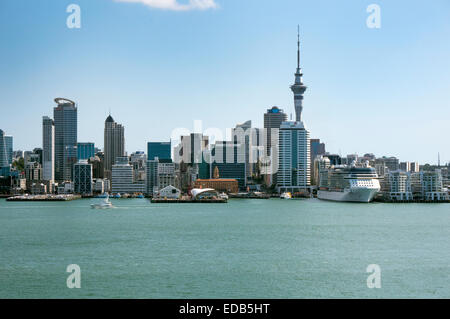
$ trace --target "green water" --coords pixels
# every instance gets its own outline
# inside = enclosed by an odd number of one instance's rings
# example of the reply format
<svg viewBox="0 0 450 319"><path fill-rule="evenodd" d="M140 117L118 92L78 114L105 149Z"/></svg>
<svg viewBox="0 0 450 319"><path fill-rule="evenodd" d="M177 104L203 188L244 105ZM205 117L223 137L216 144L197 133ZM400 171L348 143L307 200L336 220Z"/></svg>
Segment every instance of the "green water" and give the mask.
<svg viewBox="0 0 450 319"><path fill-rule="evenodd" d="M317 200L230 200L228 204L151 204L145 199L122 199L112 201L117 208L110 210L93 210L88 206L95 200L81 200L64 203L56 202L8 202L0 199L0 298L336 298L410 298L450 298L450 204L364 204L336 203ZM381 268L382 289L368 289L366 282L367 278L366 267L370 264L378 264ZM78 264L81 268L81 289L69 289L66 285L68 264Z"/></svg>

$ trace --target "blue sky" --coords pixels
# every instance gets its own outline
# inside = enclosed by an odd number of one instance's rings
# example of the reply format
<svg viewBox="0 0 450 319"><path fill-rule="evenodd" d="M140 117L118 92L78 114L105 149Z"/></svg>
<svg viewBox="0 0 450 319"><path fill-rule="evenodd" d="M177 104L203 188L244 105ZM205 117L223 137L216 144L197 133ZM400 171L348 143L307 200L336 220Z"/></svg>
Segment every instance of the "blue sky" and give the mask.
<svg viewBox="0 0 450 319"><path fill-rule="evenodd" d="M179 127L193 129L193 120L202 120L204 129L211 127L225 129L250 119L256 127L262 127L264 111L276 104L289 113L294 113L293 98L289 87L293 82L296 63L296 27L300 24L304 81L308 88L305 94L303 117L312 137L321 138L327 145L327 151L343 154L372 152L378 155L396 156L403 160L437 163L437 152L441 153L441 161L450 161L449 123L450 109L450 4L449 0L421 1L408 0L386 1L217 0L208 2L213 8L196 8L186 0L161 8L167 0L147 0L153 7L139 3L128 3L111 0L1 0L0 5L0 128L15 137L15 149L31 149L41 145L41 119L43 115L52 116L55 96L74 99L79 105L79 141L92 141L103 148L103 124L110 109L114 119L125 126L127 152L145 150L147 141L168 140L173 129ZM367 6L373 2L381 7L381 29L370 29L366 27ZM81 29L68 29L66 8L73 2L81 7Z"/></svg>

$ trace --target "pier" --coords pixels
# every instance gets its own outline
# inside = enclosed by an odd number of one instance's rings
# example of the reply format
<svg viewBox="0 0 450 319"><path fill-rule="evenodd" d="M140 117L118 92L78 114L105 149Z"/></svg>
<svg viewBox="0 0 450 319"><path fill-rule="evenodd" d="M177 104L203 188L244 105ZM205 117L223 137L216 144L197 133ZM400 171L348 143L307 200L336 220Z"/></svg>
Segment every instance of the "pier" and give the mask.
<svg viewBox="0 0 450 319"><path fill-rule="evenodd" d="M191 199L172 199L156 198L152 198L150 203L227 203L226 199L219 198L211 199L195 199L197 200Z"/></svg>
<svg viewBox="0 0 450 319"><path fill-rule="evenodd" d="M71 195L25 195L10 197L5 200L9 201L68 201L80 199L82 197L79 195L75 195L69 194Z"/></svg>

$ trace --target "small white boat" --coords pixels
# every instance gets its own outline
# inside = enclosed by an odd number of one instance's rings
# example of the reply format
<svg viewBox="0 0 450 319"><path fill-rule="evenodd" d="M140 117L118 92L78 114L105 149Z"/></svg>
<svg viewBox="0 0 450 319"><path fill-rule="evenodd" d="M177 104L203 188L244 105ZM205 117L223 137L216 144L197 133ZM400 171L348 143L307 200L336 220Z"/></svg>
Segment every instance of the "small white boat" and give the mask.
<svg viewBox="0 0 450 319"><path fill-rule="evenodd" d="M228 200L229 198L229 197L226 193L222 192L223 193L219 194L219 198Z"/></svg>
<svg viewBox="0 0 450 319"><path fill-rule="evenodd" d="M91 208L96 209L107 209L112 208L114 207L109 199L109 195L106 195L106 196L102 202L95 204L91 204Z"/></svg>
<svg viewBox="0 0 450 319"><path fill-rule="evenodd" d="M292 194L289 192L285 192L281 194L280 198L283 199L292 199Z"/></svg>

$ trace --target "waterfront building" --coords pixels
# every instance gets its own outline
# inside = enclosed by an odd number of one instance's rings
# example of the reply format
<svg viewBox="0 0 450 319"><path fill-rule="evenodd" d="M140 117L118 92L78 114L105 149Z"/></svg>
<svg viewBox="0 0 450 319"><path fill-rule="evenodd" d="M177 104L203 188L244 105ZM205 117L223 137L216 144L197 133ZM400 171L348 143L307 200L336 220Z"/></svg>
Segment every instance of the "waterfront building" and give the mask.
<svg viewBox="0 0 450 319"><path fill-rule="evenodd" d="M45 184L41 183L33 183L31 186L31 194L34 195L42 195L47 194L47 187Z"/></svg>
<svg viewBox="0 0 450 319"><path fill-rule="evenodd" d="M65 182L59 183L57 189L57 193L60 194L73 194L74 192L74 183L71 181L67 181Z"/></svg>
<svg viewBox="0 0 450 319"><path fill-rule="evenodd" d="M134 182L134 176L133 167L129 163L128 156L123 157L117 157L115 163L112 167L111 190L112 193L119 193L123 194L125 193L129 194L140 193L145 193L145 182Z"/></svg>
<svg viewBox="0 0 450 319"><path fill-rule="evenodd" d="M156 156L160 159L170 159L172 158L171 153L171 142L148 142L147 145L147 156L148 160L153 160Z"/></svg>
<svg viewBox="0 0 450 319"><path fill-rule="evenodd" d="M90 142L81 142L77 143L77 155L78 161L81 160L88 160L95 155L95 148L94 143Z"/></svg>
<svg viewBox="0 0 450 319"><path fill-rule="evenodd" d="M4 137L5 141L6 151L8 163L9 164L11 165L13 161L13 136L9 135L5 135Z"/></svg>
<svg viewBox="0 0 450 319"><path fill-rule="evenodd" d="M431 201L438 200L436 201L444 200L448 200L449 196L448 191L443 187L443 183L442 174L440 169L436 169L435 171L424 171L420 172L420 180L422 191L422 198L425 200L433 200Z"/></svg>
<svg viewBox="0 0 450 319"><path fill-rule="evenodd" d="M110 182L108 179L96 178L93 183L93 192L96 193L102 194L104 193L108 193L110 190Z"/></svg>
<svg viewBox="0 0 450 319"><path fill-rule="evenodd" d="M413 199L411 179L411 173L400 170L396 170L398 171L389 172L386 178L389 184L389 199L391 200L398 201L411 200Z"/></svg>
<svg viewBox="0 0 450 319"><path fill-rule="evenodd" d="M382 163L377 163L375 164L375 168L376 172L379 177L383 177L387 174L388 170L389 169L385 166L384 162L380 162Z"/></svg>
<svg viewBox="0 0 450 319"><path fill-rule="evenodd" d="M154 159L150 160L147 161L146 172L146 189L145 193L152 196L154 194L158 192L158 168L159 160L156 156Z"/></svg>
<svg viewBox="0 0 450 319"><path fill-rule="evenodd" d="M9 165L8 154L8 152L6 142L5 135L4 131L0 129L0 168L5 167Z"/></svg>
<svg viewBox="0 0 450 319"><path fill-rule="evenodd" d="M179 181L176 172L176 164L171 161L173 160L167 159L158 159L158 183L157 185L158 189L162 189L168 186L179 186Z"/></svg>
<svg viewBox="0 0 450 319"><path fill-rule="evenodd" d="M92 195L93 191L93 187L92 186L93 182L93 178L92 165L86 160L79 160L74 166L73 171L74 169L73 175L74 183L74 193L84 195Z"/></svg>
<svg viewBox="0 0 450 319"><path fill-rule="evenodd" d="M77 160L76 148L77 144L77 107L74 101L61 98L56 98L55 101L57 105L54 109L54 115L55 151L55 180L59 182L68 181L72 180L73 166Z"/></svg>
<svg viewBox="0 0 450 319"><path fill-rule="evenodd" d="M105 121L104 136L104 177L111 180L111 174L112 166L116 163L116 159L119 157L125 156L125 147L124 128L122 125L115 122L110 114Z"/></svg>
<svg viewBox="0 0 450 319"><path fill-rule="evenodd" d="M300 192L309 189L311 178L310 151L310 137L309 132L304 126L303 122L294 122L290 121L282 123L279 133L279 163L277 181L277 188L279 192Z"/></svg>
<svg viewBox="0 0 450 319"><path fill-rule="evenodd" d="M54 121L50 118L48 116L44 116L42 122L43 131L42 138L43 136L42 145L42 155L43 177L44 181L55 181L55 134Z"/></svg>
<svg viewBox="0 0 450 319"><path fill-rule="evenodd" d="M173 186L169 185L165 187L158 192L158 197L162 198L173 199L179 199L181 196L181 191L177 188Z"/></svg>
<svg viewBox="0 0 450 319"><path fill-rule="evenodd" d="M195 189L196 188L203 189L211 188L216 190L216 191L228 193L238 193L239 191L239 185L238 180L234 179L220 178L215 178L213 179L197 179L194 184Z"/></svg>
<svg viewBox="0 0 450 319"><path fill-rule="evenodd" d="M101 194L105 193L104 180L100 178L97 178L93 180L93 193L100 194Z"/></svg>
<svg viewBox="0 0 450 319"><path fill-rule="evenodd" d="M176 187L180 185L179 178L176 169L176 164L170 159L160 159L156 156L153 160L147 161L146 178L146 193L150 195L154 194L164 188L168 186L172 186Z"/></svg>
<svg viewBox="0 0 450 319"><path fill-rule="evenodd" d="M30 187L32 182L42 181L42 167L40 163L38 162L29 162L25 167L25 174L27 182L30 182L29 185Z"/></svg>

